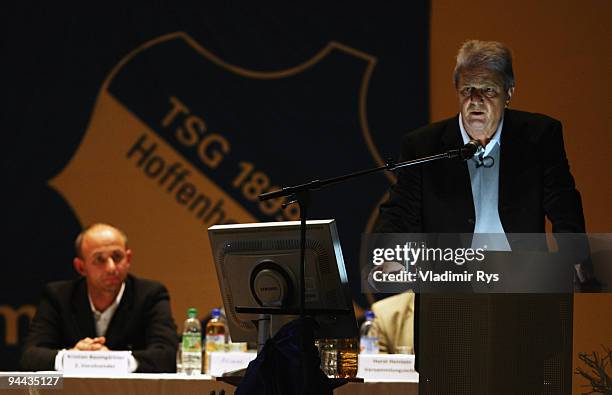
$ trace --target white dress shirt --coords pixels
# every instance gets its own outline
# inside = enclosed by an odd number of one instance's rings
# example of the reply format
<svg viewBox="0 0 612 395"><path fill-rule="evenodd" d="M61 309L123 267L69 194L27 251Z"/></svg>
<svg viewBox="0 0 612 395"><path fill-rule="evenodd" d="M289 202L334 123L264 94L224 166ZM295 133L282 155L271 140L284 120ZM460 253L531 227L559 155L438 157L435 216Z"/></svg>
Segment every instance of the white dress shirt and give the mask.
<svg viewBox="0 0 612 395"><path fill-rule="evenodd" d="M121 301L124 292L125 286L125 282L123 282L119 292L116 298L110 306L102 312L98 311L95 307L92 300L88 292L89 301L91 309L94 315L95 324L96 328L96 333L98 337L105 336L107 330L111 320Z"/></svg>

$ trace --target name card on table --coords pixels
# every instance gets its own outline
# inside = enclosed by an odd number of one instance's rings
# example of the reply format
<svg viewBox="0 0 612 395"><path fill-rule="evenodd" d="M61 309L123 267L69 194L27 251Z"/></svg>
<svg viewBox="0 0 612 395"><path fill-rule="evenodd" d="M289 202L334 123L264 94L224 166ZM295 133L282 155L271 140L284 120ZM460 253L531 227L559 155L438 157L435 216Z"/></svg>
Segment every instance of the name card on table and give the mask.
<svg viewBox="0 0 612 395"><path fill-rule="evenodd" d="M223 375L223 373L229 372L245 368L247 368L248 364L258 356L255 352L210 352L210 368L208 374L218 377Z"/></svg>
<svg viewBox="0 0 612 395"><path fill-rule="evenodd" d="M71 350L64 352L63 361L63 368L64 374L108 375L124 375L129 373L129 368L128 361L132 351L81 351Z"/></svg>
<svg viewBox="0 0 612 395"><path fill-rule="evenodd" d="M358 365L358 371L357 376L369 380L394 381L408 381L412 382L418 379L418 374L414 371L415 365L415 355L411 354L359 354Z"/></svg>

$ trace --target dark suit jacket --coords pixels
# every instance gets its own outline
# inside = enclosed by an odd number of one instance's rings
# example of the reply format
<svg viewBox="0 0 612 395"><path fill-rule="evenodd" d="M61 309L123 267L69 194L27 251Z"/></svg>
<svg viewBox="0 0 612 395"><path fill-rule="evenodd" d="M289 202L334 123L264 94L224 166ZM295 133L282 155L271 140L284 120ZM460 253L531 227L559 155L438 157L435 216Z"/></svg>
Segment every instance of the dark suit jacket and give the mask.
<svg viewBox="0 0 612 395"><path fill-rule="evenodd" d="M544 359L557 355L563 366L563 374L571 378L571 334L571 320L560 316L571 309L572 295L555 295L417 295L415 314L415 347L424 347L417 351L417 365L424 381L439 371L454 372L452 379L432 383L432 392L446 393L467 376L466 393L479 393L476 388L490 394L493 388L511 388L512 393L542 391ZM544 233L546 217L550 218L554 232L584 233L585 229L581 200L570 171L564 148L561 123L544 115L506 109L501 140L498 211L505 233ZM399 170L396 184L391 189L388 201L382 204L375 231L381 233L474 233L475 214L468 166L458 160L442 160ZM461 147L463 143L457 116L414 131L405 136L402 146L402 161L436 154ZM480 382L471 376L475 372L489 372L487 380ZM440 349L454 356L465 356L469 363L460 358L439 358ZM457 314L470 312L468 320L456 320ZM479 358L474 355L503 355L507 358ZM569 243L567 250L589 250L575 247L576 243ZM420 331L428 334L428 340L420 343ZM483 323L488 326L480 332L473 328ZM585 244L585 238L577 239L579 245ZM546 245L544 236L536 241ZM515 251L513 240L509 238L510 246ZM427 313L420 319L420 309ZM483 389L488 381L490 390ZM489 306L483 310L477 306Z"/></svg>
<svg viewBox="0 0 612 395"><path fill-rule="evenodd" d="M106 333L106 345L111 350L131 350L138 363L137 372L174 372L176 368L176 353L178 341L176 327L171 314L168 291L162 284L128 275L124 292L120 303L111 320ZM51 283L46 286L40 303L30 326L30 331L25 343L21 363L23 369L31 371L44 370L54 370L54 363L57 352L61 349L70 349L81 339L87 337L96 338L95 321L89 303L85 278Z"/></svg>
<svg viewBox="0 0 612 395"><path fill-rule="evenodd" d="M501 139L501 149L499 179L499 197L498 206L501 222L506 233L541 233L545 231L545 215L552 221L553 232L584 233L585 229L581 200L570 171L564 148L561 122L544 115L506 109ZM475 216L468 165L457 160L443 160L398 170L398 182L391 188L388 201L381 206L379 220L375 228L376 232L385 233L472 233L475 225ZM449 119L424 127L406 135L403 141L401 160L407 160L440 153L463 146L457 115Z"/></svg>

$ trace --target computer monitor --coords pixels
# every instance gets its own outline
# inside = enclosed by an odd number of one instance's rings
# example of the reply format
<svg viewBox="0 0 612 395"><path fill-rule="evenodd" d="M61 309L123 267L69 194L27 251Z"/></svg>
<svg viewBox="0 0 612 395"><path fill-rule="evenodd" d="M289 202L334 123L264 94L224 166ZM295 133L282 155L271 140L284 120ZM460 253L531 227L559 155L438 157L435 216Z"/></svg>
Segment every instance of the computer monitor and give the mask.
<svg viewBox="0 0 612 395"><path fill-rule="evenodd" d="M258 314L238 312L236 308L280 310L298 312L300 305L300 221L284 222L216 225L209 228L209 237L219 283L231 336L233 341L255 342L257 338L257 324ZM313 220L307 222L305 280L305 309L318 310L319 314L309 314L319 323L315 332L315 338L342 338L359 336L346 272L335 220ZM287 314L271 314L271 335L285 323L297 317Z"/></svg>

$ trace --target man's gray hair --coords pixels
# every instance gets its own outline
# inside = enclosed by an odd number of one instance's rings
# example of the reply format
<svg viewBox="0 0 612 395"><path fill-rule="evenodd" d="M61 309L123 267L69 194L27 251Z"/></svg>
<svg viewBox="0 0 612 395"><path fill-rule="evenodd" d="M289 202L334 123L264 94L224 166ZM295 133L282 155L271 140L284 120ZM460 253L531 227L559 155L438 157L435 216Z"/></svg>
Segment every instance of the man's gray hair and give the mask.
<svg viewBox="0 0 612 395"><path fill-rule="evenodd" d="M507 92L510 88L515 86L514 75L512 65L512 55L510 49L500 42L490 41L469 40L463 43L459 50L453 76L455 87L457 87L460 74L464 70L483 68L496 72L503 79L504 91Z"/></svg>

